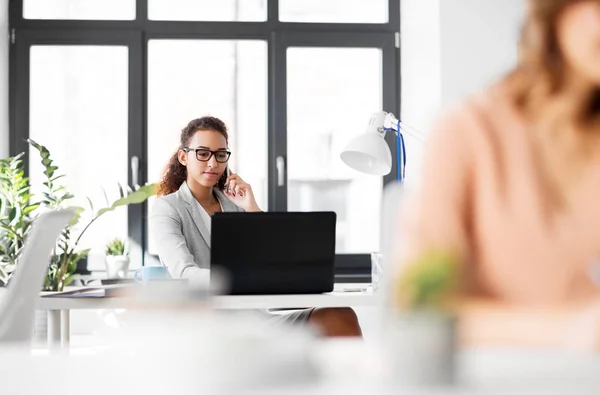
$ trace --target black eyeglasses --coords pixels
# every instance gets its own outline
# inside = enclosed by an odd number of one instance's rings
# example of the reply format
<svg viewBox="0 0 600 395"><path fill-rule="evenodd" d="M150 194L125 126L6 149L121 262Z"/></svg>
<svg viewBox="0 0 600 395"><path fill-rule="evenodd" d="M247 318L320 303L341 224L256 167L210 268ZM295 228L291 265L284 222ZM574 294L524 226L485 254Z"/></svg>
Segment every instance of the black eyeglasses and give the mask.
<svg viewBox="0 0 600 395"><path fill-rule="evenodd" d="M189 152L194 151L196 154L196 158L198 161L207 162L211 159L214 154L217 163L227 163L230 157L231 153L230 151L223 150L213 151L203 148L194 148L184 147L183 150L185 152Z"/></svg>

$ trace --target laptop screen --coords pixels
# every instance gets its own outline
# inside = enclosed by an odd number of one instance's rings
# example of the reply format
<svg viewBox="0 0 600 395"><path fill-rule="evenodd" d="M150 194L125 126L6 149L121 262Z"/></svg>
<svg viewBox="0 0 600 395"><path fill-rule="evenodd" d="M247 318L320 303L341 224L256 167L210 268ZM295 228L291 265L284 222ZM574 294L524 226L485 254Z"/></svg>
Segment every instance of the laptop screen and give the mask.
<svg viewBox="0 0 600 395"><path fill-rule="evenodd" d="M211 267L225 272L229 280L232 293L281 293L296 292L300 293L327 292L333 288L336 228L336 214L332 212L266 212L264 213L217 213L212 217L211 246Z"/></svg>

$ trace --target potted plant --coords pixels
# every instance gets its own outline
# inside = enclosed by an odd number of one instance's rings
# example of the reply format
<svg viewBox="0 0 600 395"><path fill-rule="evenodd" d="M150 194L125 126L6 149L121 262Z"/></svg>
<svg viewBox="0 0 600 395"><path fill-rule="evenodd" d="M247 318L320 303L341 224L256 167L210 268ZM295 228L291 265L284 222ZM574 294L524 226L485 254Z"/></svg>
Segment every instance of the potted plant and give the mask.
<svg viewBox="0 0 600 395"><path fill-rule="evenodd" d="M133 190L129 188L125 189L119 184L119 198L111 203L106 199L107 206L96 211L95 212L93 202L88 198L89 210L91 212L85 225L79 224L86 210L78 206L78 213L69 225L63 232L57 243L57 248L49 267L49 271L44 286L44 290L51 291L60 291L72 281L79 260L88 255L90 249L79 249L79 242L89 227L101 216L116 209L117 207L142 203L155 193L155 184L144 185ZM47 208L54 209L64 206L65 202L74 196L67 192L64 187L56 182L65 175L55 175L57 168L53 163L48 149L28 138L28 143L39 151L44 171L45 178L42 204ZM74 238L73 233L79 234Z"/></svg>
<svg viewBox="0 0 600 395"><path fill-rule="evenodd" d="M109 279L119 279L126 278L129 266L129 257L125 241L118 238L115 238L106 245L105 258L107 277Z"/></svg>
<svg viewBox="0 0 600 395"><path fill-rule="evenodd" d="M35 218L41 210L50 210L66 206L73 197L59 181L65 174L57 174L58 167L54 165L47 148L29 139L29 144L38 150L42 162L44 175L43 190L39 196L31 195L29 179L25 176L22 159L24 152L12 157L0 159L0 286L7 286L13 272L18 269L18 261L23 244ZM106 197L106 206L95 212L92 201L88 198L89 210L79 207L78 213L70 224L62 232L50 260L47 274L43 286L44 291L60 291L71 282L78 271L78 264L87 258L90 249L79 249L79 241L88 228L102 215L124 205L141 203L154 194L155 184L150 184L134 189L119 187L119 198L110 203ZM46 316L45 312L36 318L36 333L45 331ZM80 224L87 213L88 223Z"/></svg>
<svg viewBox="0 0 600 395"><path fill-rule="evenodd" d="M13 157L0 159L0 285L5 286L8 282L12 273L15 269L24 241L31 227L34 215L41 203L32 202L28 178L24 176L22 153Z"/></svg>
<svg viewBox="0 0 600 395"><path fill-rule="evenodd" d="M77 214L64 230L59 238L49 266L48 274L44 284L44 291L61 291L73 280L78 262L89 254L90 249L82 249L79 245L82 237L90 226L103 215L116 209L117 207L142 203L155 193L155 184L148 184L135 189L119 187L119 198L110 203L106 197L106 206L98 210L94 209L93 202L88 197L89 210L77 206ZM38 150L44 170L45 181L43 183L44 189L42 193L42 206L48 209L55 209L66 206L69 200L74 196L66 191L64 186L57 182L65 175L56 175L58 167L54 165L47 148L28 138L29 144Z"/></svg>
<svg viewBox="0 0 600 395"><path fill-rule="evenodd" d="M457 321L452 309L454 297L460 288L459 277L459 261L455 254L442 251L427 251L401 269L393 289L393 305L391 323L388 334L391 341L391 361L393 380L402 385L449 385L454 382L455 370L455 357L457 346Z"/></svg>

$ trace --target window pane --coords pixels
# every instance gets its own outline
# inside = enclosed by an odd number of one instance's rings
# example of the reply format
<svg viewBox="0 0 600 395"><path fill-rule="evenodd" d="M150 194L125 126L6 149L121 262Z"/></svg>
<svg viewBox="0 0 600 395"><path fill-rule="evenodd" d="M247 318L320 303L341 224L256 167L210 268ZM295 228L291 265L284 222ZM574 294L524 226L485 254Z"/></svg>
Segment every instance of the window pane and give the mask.
<svg viewBox="0 0 600 395"><path fill-rule="evenodd" d="M288 210L296 211L334 210L338 216L336 249L338 253L364 253L377 250L379 241L379 213L382 194L382 178L359 173L346 166L339 158L340 152L352 137L364 131L371 114L382 109L381 54L380 49L346 48L289 48L287 52L287 120L289 172Z"/></svg>
<svg viewBox="0 0 600 395"><path fill-rule="evenodd" d="M133 20L136 16L136 0L28 0L23 0L23 17L26 19L53 19L76 20Z"/></svg>
<svg viewBox="0 0 600 395"><path fill-rule="evenodd" d="M388 0L279 0L279 20L287 22L357 23L388 23Z"/></svg>
<svg viewBox="0 0 600 395"><path fill-rule="evenodd" d="M197 21L267 21L267 0L221 0L217 1L211 0L148 0L148 11L149 19L154 20Z"/></svg>
<svg viewBox="0 0 600 395"><path fill-rule="evenodd" d="M128 162L128 48L114 46L31 46L30 91L30 138L47 147L58 169L55 173L67 175L61 181L75 197L68 204L87 208L82 217L81 225L85 225L92 216L86 196L93 202L95 211L107 206L102 188L104 187L111 202L118 197L118 184L127 185ZM122 207L101 217L87 230L80 243L79 249L92 248L87 266L92 270L104 270L104 247L109 240L115 237L128 238L127 208ZM40 192L44 178L38 150L30 148L30 178L34 194Z"/></svg>
<svg viewBox="0 0 600 395"><path fill-rule="evenodd" d="M232 154L228 163L231 169L252 185L259 207L267 210L267 49L265 41L241 40L149 40L148 67L148 175L151 182L159 181L163 168L178 147L181 129L191 120L206 115L216 116L225 122L229 130L229 144ZM151 236L150 236L149 253L156 254ZM151 210L152 200L149 205Z"/></svg>

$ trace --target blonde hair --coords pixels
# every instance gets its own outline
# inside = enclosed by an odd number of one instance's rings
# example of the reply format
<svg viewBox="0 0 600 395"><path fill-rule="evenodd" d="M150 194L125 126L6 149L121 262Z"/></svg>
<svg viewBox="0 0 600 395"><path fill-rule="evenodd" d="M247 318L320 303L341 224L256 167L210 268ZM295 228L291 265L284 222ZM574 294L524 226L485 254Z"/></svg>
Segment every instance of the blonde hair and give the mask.
<svg viewBox="0 0 600 395"><path fill-rule="evenodd" d="M507 76L506 81L518 107L527 115L535 114L550 97L557 94L564 87L567 70L565 60L560 48L557 35L557 27L559 18L562 12L569 6L582 1L583 0L528 0L528 14L522 29L519 45L519 59L518 66ZM592 123L600 119L600 89L596 89L583 107L578 110L577 121L584 124Z"/></svg>

